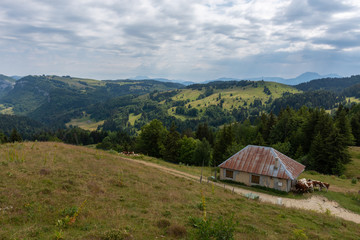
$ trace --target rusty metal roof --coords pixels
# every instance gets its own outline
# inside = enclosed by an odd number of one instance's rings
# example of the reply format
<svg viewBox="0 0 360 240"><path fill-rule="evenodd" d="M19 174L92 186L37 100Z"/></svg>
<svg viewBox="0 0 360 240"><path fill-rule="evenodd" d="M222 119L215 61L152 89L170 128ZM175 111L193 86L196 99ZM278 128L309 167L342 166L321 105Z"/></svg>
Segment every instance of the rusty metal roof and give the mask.
<svg viewBox="0 0 360 240"><path fill-rule="evenodd" d="M294 180L305 170L305 166L290 158L276 150L270 147L257 146L249 145L241 150L219 165L220 168L224 168L239 171L247 172L262 175L285 179L290 179ZM278 159L278 167L275 166L276 162L276 159Z"/></svg>

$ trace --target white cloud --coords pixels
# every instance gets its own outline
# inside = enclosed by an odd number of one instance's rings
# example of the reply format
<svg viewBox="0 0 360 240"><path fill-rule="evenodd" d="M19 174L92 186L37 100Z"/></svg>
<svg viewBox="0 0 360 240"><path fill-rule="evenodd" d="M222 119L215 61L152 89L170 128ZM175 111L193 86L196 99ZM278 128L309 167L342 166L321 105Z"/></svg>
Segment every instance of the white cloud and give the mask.
<svg viewBox="0 0 360 240"><path fill-rule="evenodd" d="M261 75L298 74L304 71L318 71L307 67L316 66L324 72L330 58L315 58L316 54L330 55L335 50L339 59L336 70L332 67L329 71L341 74L355 74L360 65L354 55L348 55L349 50L360 48L360 30L359 21L360 5L358 1L312 0L241 0L237 1L215 0L192 1L188 0L140 0L128 1L106 0L51 1L47 0L3 0L0 4L0 72L6 74L33 74L37 72L53 74L87 76L101 79L123 77L137 75L147 75L198 80L211 79L229 74L233 77L240 77L257 74ZM340 62L343 56L347 60L354 57L354 71ZM298 66L298 59L303 59L304 55L309 64ZM240 67L235 63L240 64L248 67Z"/></svg>

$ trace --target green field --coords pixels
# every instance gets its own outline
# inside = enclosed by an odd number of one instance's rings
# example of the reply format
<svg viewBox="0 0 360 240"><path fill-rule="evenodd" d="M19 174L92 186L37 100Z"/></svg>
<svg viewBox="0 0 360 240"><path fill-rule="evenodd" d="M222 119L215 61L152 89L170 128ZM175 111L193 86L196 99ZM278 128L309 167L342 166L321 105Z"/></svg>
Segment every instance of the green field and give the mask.
<svg viewBox="0 0 360 240"><path fill-rule="evenodd" d="M68 127L71 125L72 126L76 126L86 130L94 131L97 130L98 126L103 124L105 122L103 121L96 121L92 119L91 118L89 115L85 115L84 117L80 118L73 119L65 125Z"/></svg>
<svg viewBox="0 0 360 240"><path fill-rule="evenodd" d="M130 114L129 115L129 122L133 127L134 125L136 120L140 119L141 115L141 113L137 115L135 115L132 113Z"/></svg>
<svg viewBox="0 0 360 240"><path fill-rule="evenodd" d="M13 107L7 107L3 104L0 104L0 113L3 114L13 115L14 114L13 109Z"/></svg>
<svg viewBox="0 0 360 240"><path fill-rule="evenodd" d="M0 206L1 210L0 221L0 239L175 239L197 239L198 231L191 218L202 219L205 212L207 221L216 220L223 216L226 226L234 226L234 239L360 239L359 225L329 215L303 210L290 209L247 199L222 188L214 187L210 184L201 184L174 176L144 165L122 159L119 155L87 148L57 143L28 142L22 143L0 145ZM201 207L204 201L206 208Z"/></svg>
<svg viewBox="0 0 360 240"><path fill-rule="evenodd" d="M186 100L190 100L190 102L184 105L187 109L191 104L191 107L200 110L204 111L208 106L220 104L220 101L223 100L223 109L229 110L241 107L248 107L255 102L253 100L260 100L264 106L271 96L273 100L282 96L282 94L286 92L293 93L299 93L302 92L290 86L272 82L263 82L259 81L256 88L250 85L243 87L233 87L225 89L214 89L214 93L211 95L202 99L196 100L200 95L205 93L205 88L202 88L202 90L184 89L180 90L178 94L172 97L172 100L177 101ZM181 119L190 119L187 117L175 114L176 106L168 110L169 114ZM265 94L264 89L265 85L271 92L271 95ZM221 99L219 96L220 93Z"/></svg>

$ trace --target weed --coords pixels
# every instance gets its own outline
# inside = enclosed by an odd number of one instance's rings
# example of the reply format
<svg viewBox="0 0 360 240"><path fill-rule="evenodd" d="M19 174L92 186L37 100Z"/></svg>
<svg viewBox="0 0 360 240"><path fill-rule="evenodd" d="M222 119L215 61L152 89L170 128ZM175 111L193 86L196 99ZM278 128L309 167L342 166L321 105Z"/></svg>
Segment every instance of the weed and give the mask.
<svg viewBox="0 0 360 240"><path fill-rule="evenodd" d="M331 216L331 211L328 209L326 209L325 213L327 216Z"/></svg>
<svg viewBox="0 0 360 240"><path fill-rule="evenodd" d="M347 179L346 175L343 174L338 177L341 179Z"/></svg>
<svg viewBox="0 0 360 240"><path fill-rule="evenodd" d="M61 229L59 230L55 230L54 235L54 239L59 240L64 239L63 236L63 230Z"/></svg>
<svg viewBox="0 0 360 240"><path fill-rule="evenodd" d="M357 183L357 179L356 178L352 178L351 182L352 184L356 184Z"/></svg>
<svg viewBox="0 0 360 240"><path fill-rule="evenodd" d="M225 219L223 217L219 217L214 223L211 218L207 221L204 221L204 219L196 218L192 218L191 216L190 220L190 224L196 229L193 233L193 239L204 240L210 239L223 240L233 240L234 238L235 226L236 228L237 223L234 223L233 218Z"/></svg>
<svg viewBox="0 0 360 240"><path fill-rule="evenodd" d="M67 226L74 224L78 216L84 207L86 202L86 199L81 205L78 209L78 207L71 207L67 208L62 211L61 215L64 216L66 216L61 219L58 219L56 223L56 226L60 228L67 228Z"/></svg>
<svg viewBox="0 0 360 240"><path fill-rule="evenodd" d="M61 213L61 214L63 217L68 216L74 216L77 211L78 213L79 208L75 206L73 206L71 207L65 208Z"/></svg>
<svg viewBox="0 0 360 240"><path fill-rule="evenodd" d="M294 229L292 234L292 238L290 239L295 240L307 240L308 238L303 229Z"/></svg>
<svg viewBox="0 0 360 240"><path fill-rule="evenodd" d="M125 230L115 229L117 230L111 230L104 233L101 239L104 240L129 240L133 239L132 235Z"/></svg>

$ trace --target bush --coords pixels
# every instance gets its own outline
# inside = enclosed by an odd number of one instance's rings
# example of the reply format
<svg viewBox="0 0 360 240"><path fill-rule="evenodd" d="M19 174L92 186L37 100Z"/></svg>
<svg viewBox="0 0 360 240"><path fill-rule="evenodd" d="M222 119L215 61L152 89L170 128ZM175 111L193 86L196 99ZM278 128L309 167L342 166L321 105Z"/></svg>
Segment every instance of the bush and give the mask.
<svg viewBox="0 0 360 240"><path fill-rule="evenodd" d="M352 184L356 184L357 183L357 179L356 178L352 178L351 182Z"/></svg>
<svg viewBox="0 0 360 240"><path fill-rule="evenodd" d="M115 230L111 230L106 232L101 239L104 240L129 240L133 239L132 235L127 232L126 230L121 230L117 229Z"/></svg>
<svg viewBox="0 0 360 240"><path fill-rule="evenodd" d="M195 226L195 231L193 235L193 239L202 240L214 239L219 240L233 240L234 236L235 228L237 224L233 222L233 217L226 219L222 218L224 217L220 217L214 222L210 219L206 221L200 218L190 218L190 223L194 228Z"/></svg>
<svg viewBox="0 0 360 240"><path fill-rule="evenodd" d="M299 229L294 229L293 231L293 235L291 239L296 240L307 240L308 238L304 231L305 230Z"/></svg>
<svg viewBox="0 0 360 240"><path fill-rule="evenodd" d="M343 174L344 175L340 175L339 178L342 179L346 179L347 177Z"/></svg>

